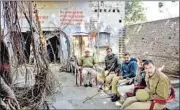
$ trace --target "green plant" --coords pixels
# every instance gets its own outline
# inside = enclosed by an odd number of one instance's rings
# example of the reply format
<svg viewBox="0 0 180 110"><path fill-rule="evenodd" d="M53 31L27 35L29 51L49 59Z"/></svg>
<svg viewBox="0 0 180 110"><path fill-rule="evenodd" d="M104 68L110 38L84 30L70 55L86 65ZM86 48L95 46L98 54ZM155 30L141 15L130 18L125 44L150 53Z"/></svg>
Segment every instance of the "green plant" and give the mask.
<svg viewBox="0 0 180 110"><path fill-rule="evenodd" d="M137 23L144 21L146 21L146 17L144 13L144 9L141 4L141 1L139 0L133 0L131 1L125 1L125 24L127 25Z"/></svg>

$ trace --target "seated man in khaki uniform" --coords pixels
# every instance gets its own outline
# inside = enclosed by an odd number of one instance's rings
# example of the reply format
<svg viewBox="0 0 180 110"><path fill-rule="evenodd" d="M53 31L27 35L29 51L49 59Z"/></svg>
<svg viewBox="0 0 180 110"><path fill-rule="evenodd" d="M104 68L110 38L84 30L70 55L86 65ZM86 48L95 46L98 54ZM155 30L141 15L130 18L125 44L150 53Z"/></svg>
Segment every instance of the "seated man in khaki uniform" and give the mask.
<svg viewBox="0 0 180 110"><path fill-rule="evenodd" d="M145 78L147 86L146 87L142 93L143 94L139 93L135 95L137 96L127 98L123 104L121 108L122 109L149 109L151 105L151 101L155 99L162 100L168 99L170 97L171 87L170 79L163 73L160 70L162 69L156 69L152 61L150 60L146 61L145 60L144 66L146 74L146 78ZM154 108L155 109L160 109L164 108L164 105L158 104L156 104ZM148 99L142 99L146 97ZM145 90L147 94L144 93ZM142 95L144 94L145 96ZM149 96L146 96L147 95Z"/></svg>
<svg viewBox="0 0 180 110"><path fill-rule="evenodd" d="M111 48L107 48L106 51L107 54L105 58L105 69L104 69L105 71L101 74L99 74L97 78L98 78L98 81L102 84L106 83L105 84L105 90L109 90L110 88L113 77L118 76L116 75L120 72L121 66L121 64L119 59L116 55L112 53L112 49ZM101 85L99 89L102 89Z"/></svg>
<svg viewBox="0 0 180 110"><path fill-rule="evenodd" d="M88 87L88 86L92 87L92 78L93 78L97 77L97 73L94 68L94 66L97 66L96 62L93 56L90 55L90 50L88 49L86 49L85 54L85 56L81 57L79 64L81 66L80 69L82 69L82 74L84 87Z"/></svg>

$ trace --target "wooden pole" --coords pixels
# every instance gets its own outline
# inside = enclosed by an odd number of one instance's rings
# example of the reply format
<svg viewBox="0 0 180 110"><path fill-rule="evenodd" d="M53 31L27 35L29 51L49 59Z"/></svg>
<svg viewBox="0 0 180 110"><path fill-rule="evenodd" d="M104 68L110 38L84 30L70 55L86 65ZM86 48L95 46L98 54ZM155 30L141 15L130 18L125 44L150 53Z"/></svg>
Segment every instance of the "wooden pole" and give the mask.
<svg viewBox="0 0 180 110"><path fill-rule="evenodd" d="M97 35L98 34L96 42L96 45L98 43L98 45L95 46L97 46L97 56L96 54L97 58L97 62L99 62L99 28L100 28L99 23L99 0L98 3L98 9L97 18L98 16L97 25L98 26L97 30L98 28L97 33L98 31Z"/></svg>
<svg viewBox="0 0 180 110"><path fill-rule="evenodd" d="M1 49L2 37L2 32L1 21L1 16L2 18L1 14L1 10L2 12L1 7L1 0L0 3L0 66L2 62L1 61Z"/></svg>
<svg viewBox="0 0 180 110"><path fill-rule="evenodd" d="M100 92L97 93L90 97L88 97L82 102L84 103L89 100L98 95Z"/></svg>

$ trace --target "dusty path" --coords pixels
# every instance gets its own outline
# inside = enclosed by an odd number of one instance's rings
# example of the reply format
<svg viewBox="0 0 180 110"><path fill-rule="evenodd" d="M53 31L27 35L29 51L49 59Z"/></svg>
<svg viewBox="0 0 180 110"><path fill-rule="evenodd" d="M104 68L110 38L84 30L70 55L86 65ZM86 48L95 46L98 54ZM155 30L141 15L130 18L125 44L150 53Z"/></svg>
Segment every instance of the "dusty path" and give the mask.
<svg viewBox="0 0 180 110"><path fill-rule="evenodd" d="M92 96L98 92L97 89L98 89L96 86L92 87L84 88L83 86L79 87L76 87L75 84L75 76L71 73L67 73L63 72L65 73L59 73L59 79L62 83L63 84L63 88L62 95L58 94L55 96L55 100L54 104L53 104L56 109L118 109L120 108L116 106L115 103L111 102L109 96L102 92L90 100L89 100L84 103L83 102L87 97L91 97ZM179 108L179 88L175 88L176 94L176 98L174 102L168 104L167 107L170 109L175 109Z"/></svg>
<svg viewBox="0 0 180 110"><path fill-rule="evenodd" d="M98 92L98 88L95 86L86 88L82 86L83 87L76 87L75 84L75 77L70 73L59 73L59 79L62 83L63 84L63 88L62 95L61 94L57 94L55 99L55 103L53 104L56 109L117 109L120 107L114 106L116 105L109 100L111 99L106 97L110 97L109 96L102 92L100 93L96 96L90 100L89 100L84 103L82 102L88 97L90 97Z"/></svg>
<svg viewBox="0 0 180 110"><path fill-rule="evenodd" d="M50 97L48 97L49 101L51 101L53 106L51 106L51 109L90 109L118 109L120 108L116 106L115 103L111 102L109 97L109 96L102 92L90 100L89 100L84 103L82 102L88 97L90 97L97 93L98 88L95 86L86 88L82 86L80 87L76 87L75 84L75 76L71 73L61 72L61 73L57 70L59 70L59 65L50 65L50 67L52 71L58 78L63 87L62 94L56 94ZM173 102L168 104L167 107L170 109L178 109L179 107L179 88L175 88L176 94L176 98ZM18 78L18 82L16 83L22 84L24 80L24 77L22 76ZM177 80L174 80L170 82L177 82ZM52 107L54 106L55 108Z"/></svg>

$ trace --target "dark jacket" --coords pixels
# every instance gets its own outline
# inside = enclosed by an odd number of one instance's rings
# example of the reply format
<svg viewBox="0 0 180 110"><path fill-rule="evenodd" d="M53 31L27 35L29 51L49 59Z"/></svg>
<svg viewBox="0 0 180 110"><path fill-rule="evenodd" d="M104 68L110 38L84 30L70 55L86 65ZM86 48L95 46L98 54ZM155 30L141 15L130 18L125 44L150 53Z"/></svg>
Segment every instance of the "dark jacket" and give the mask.
<svg viewBox="0 0 180 110"><path fill-rule="evenodd" d="M121 75L122 75L124 79L127 78L132 78L136 76L136 74L138 67L137 60L135 58L131 58L131 59L128 63L124 62L122 64L121 70L122 69Z"/></svg>
<svg viewBox="0 0 180 110"><path fill-rule="evenodd" d="M145 75L146 74L144 70L143 70L139 72L133 80L134 85L137 86L144 86L145 87L146 86Z"/></svg>
<svg viewBox="0 0 180 110"><path fill-rule="evenodd" d="M105 70L109 70L112 66L112 69L110 71L111 73L112 71L116 73L120 72L121 66L121 64L119 58L114 54L112 54L105 57ZM111 65L115 64L114 65L114 66Z"/></svg>

